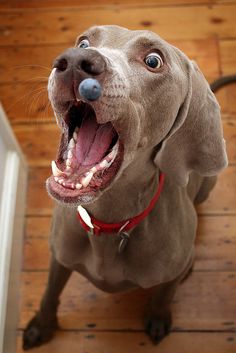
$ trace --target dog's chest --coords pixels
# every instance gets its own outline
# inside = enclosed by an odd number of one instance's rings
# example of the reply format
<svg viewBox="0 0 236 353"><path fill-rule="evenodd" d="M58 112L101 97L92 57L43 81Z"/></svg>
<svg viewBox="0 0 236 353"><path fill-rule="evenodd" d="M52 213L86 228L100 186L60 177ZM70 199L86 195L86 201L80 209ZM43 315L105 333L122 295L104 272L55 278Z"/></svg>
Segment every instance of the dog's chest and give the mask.
<svg viewBox="0 0 236 353"><path fill-rule="evenodd" d="M66 237L62 237L55 235L52 243L57 260L65 266L81 273L87 277L92 281L97 283L101 282L109 284L109 286L116 286L127 280L129 276L127 270L127 266L125 253L121 254L119 252L119 246L121 239L120 235L112 234L104 234L100 236L90 235L83 232L83 234L71 234Z"/></svg>
<svg viewBox="0 0 236 353"><path fill-rule="evenodd" d="M120 242L119 236L115 235L103 235L99 237L89 236L88 255L86 259L84 259L84 264L89 273L94 277L94 279L106 281L110 283L115 283L120 282L126 279L125 270L125 264L123 259L120 255L118 251L118 247Z"/></svg>
<svg viewBox="0 0 236 353"><path fill-rule="evenodd" d="M115 234L88 235L80 226L75 216L67 217L63 223L61 218L57 218L52 234L52 247L57 260L65 266L81 273L101 289L109 291L122 290L127 283L145 288L172 280L182 271L188 261L193 249L193 244L196 228L196 222L189 221L191 217L175 217L172 222L175 232L170 231L169 223L165 221L167 218L157 217L155 213L151 219L146 218L143 222L130 232L130 238L126 247L121 254L118 250L121 239L119 235Z"/></svg>

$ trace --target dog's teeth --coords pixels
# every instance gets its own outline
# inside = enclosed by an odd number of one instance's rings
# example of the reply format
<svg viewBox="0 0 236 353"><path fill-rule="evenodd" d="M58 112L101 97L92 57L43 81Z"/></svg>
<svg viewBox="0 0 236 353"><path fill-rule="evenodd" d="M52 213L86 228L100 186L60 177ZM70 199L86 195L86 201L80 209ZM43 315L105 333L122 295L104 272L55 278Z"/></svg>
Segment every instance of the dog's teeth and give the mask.
<svg viewBox="0 0 236 353"><path fill-rule="evenodd" d="M59 179L58 177L54 177L54 179L57 183Z"/></svg>
<svg viewBox="0 0 236 353"><path fill-rule="evenodd" d="M98 166L95 166L91 168L90 171L92 173L96 173L98 170Z"/></svg>
<svg viewBox="0 0 236 353"><path fill-rule="evenodd" d="M95 173L98 171L102 170L106 168L110 165L110 162L105 159L104 160L90 169L90 172L94 174Z"/></svg>
<svg viewBox="0 0 236 353"><path fill-rule="evenodd" d="M110 161L114 159L112 158L114 158L116 154L116 150L114 149L115 150L111 150L113 151L109 153L106 157L107 160Z"/></svg>
<svg viewBox="0 0 236 353"><path fill-rule="evenodd" d="M65 188L74 189L75 189L75 184L71 182L63 181L61 183Z"/></svg>
<svg viewBox="0 0 236 353"><path fill-rule="evenodd" d="M52 160L51 164L52 172L54 177L58 177L64 175L64 174L57 166L54 160L53 162Z"/></svg>
<svg viewBox="0 0 236 353"><path fill-rule="evenodd" d="M72 169L70 165L68 165L66 166L66 170L65 174L68 176L70 176L72 172ZM69 163L72 163L69 161L68 159Z"/></svg>
<svg viewBox="0 0 236 353"><path fill-rule="evenodd" d="M72 137L69 143L68 148L69 149L73 149L75 146L75 142L73 138Z"/></svg>
<svg viewBox="0 0 236 353"><path fill-rule="evenodd" d="M58 183L62 185L64 181L64 179L60 179L59 178Z"/></svg>
<svg viewBox="0 0 236 353"><path fill-rule="evenodd" d="M81 190L82 184L78 183L76 183L75 187L77 187L75 188L79 190L80 188Z"/></svg>
<svg viewBox="0 0 236 353"><path fill-rule="evenodd" d="M78 135L76 131L74 131L73 136L74 141L76 142L77 140Z"/></svg>
<svg viewBox="0 0 236 353"><path fill-rule="evenodd" d="M66 167L67 165L66 169L71 169L70 165L71 167L71 163L72 164L70 159L67 159L66 162Z"/></svg>
<svg viewBox="0 0 236 353"><path fill-rule="evenodd" d="M113 148L111 152L106 156L106 160L109 162L113 161L117 154L118 150L118 144L116 144Z"/></svg>
<svg viewBox="0 0 236 353"><path fill-rule="evenodd" d="M73 157L73 154L71 150L70 151L69 149L67 158L70 159Z"/></svg>
<svg viewBox="0 0 236 353"><path fill-rule="evenodd" d="M83 186L83 187L87 187L89 184L93 176L93 173L92 172L88 172L85 177L83 177L80 181Z"/></svg>
<svg viewBox="0 0 236 353"><path fill-rule="evenodd" d="M99 167L103 169L108 167L109 166L109 162L105 159L99 164Z"/></svg>

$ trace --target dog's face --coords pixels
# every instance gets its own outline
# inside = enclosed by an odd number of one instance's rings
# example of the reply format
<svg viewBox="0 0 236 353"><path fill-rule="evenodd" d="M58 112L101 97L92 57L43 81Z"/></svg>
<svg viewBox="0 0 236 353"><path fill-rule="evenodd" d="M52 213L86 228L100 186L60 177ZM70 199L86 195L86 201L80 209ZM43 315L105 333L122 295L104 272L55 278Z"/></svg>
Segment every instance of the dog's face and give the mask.
<svg viewBox="0 0 236 353"><path fill-rule="evenodd" d="M57 159L52 165L53 175L47 180L47 188L52 197L64 203L83 204L92 202L118 179L122 177L122 173L139 154L146 151L147 159L153 157L153 162L162 165L164 171L168 174L168 168L162 162L162 154L168 153L168 139L177 132L186 119L190 104L193 85L190 81L191 71L195 68L185 55L153 33L148 31L132 31L116 26L102 26L89 29L77 39L75 47L67 50L55 60L53 69L49 79L48 88L49 96L58 124L62 130L62 136ZM85 78L95 78L100 84L103 90L100 98L94 101L89 101L81 97L79 91L79 85ZM198 89L204 81L204 93L207 85L199 72L201 84L196 84ZM195 169L193 165L185 173Z"/></svg>

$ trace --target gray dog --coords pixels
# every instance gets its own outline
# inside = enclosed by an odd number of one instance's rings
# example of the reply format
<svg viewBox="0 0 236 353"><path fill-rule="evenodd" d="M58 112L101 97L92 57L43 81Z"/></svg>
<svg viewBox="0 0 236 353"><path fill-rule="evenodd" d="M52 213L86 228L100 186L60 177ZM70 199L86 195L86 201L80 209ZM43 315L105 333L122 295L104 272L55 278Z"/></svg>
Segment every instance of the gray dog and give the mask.
<svg viewBox="0 0 236 353"><path fill-rule="evenodd" d="M107 292L123 291L138 287L145 288L153 287L153 294L144 316L145 330L156 344L169 332L171 324L170 303L180 282L190 272L193 262L197 217L194 204L205 200L216 181L216 174L226 167L227 159L222 131L219 106L209 86L196 64L188 59L182 52L150 31L132 31L116 26L92 27L78 38L75 47L67 50L56 59L48 84L49 98L62 133L57 159L51 163L53 175L47 180L47 191L58 203L54 212L51 236L52 257L48 283L39 311L28 325L24 333L24 350L50 340L57 325L57 311L60 294L72 272L77 270L99 288ZM80 91L81 82L88 82L89 78L99 85L84 87ZM97 98L93 95L96 88L98 92Z"/></svg>

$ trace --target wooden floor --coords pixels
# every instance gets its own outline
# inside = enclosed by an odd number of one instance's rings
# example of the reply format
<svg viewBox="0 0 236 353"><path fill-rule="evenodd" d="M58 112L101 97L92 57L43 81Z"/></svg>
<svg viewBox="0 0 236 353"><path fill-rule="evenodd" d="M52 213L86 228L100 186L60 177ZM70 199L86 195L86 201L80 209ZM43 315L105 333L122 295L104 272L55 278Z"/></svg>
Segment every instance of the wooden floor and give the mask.
<svg viewBox="0 0 236 353"><path fill-rule="evenodd" d="M46 97L46 83L52 60L63 49L72 45L77 34L92 24L119 24L133 29L147 28L155 31L197 61L209 81L223 74L236 73L236 1L212 0L162 0L152 1L116 0L109 2L105 0L78 1L74 0L21 0L2 0L0 4L0 97L16 135L28 160L30 167L25 229L24 258L22 270L21 304L18 335L18 353L22 352L21 345L22 329L38 307L47 277L49 253L48 248L48 235L53 204L47 195L44 186L46 177L50 175L49 162L55 157L59 133ZM209 200L199 208L199 225L196 250L196 260L193 275L179 289L173 303L173 333L159 346L153 346L143 332L141 318L147 295L142 290L133 293L109 295L98 290L79 275L73 275L63 295L59 315L61 329L52 342L34 351L42 353L148 353L236 353L236 128L236 84L224 89L217 95L220 101L225 135L227 142L230 165L220 176L218 183Z"/></svg>

